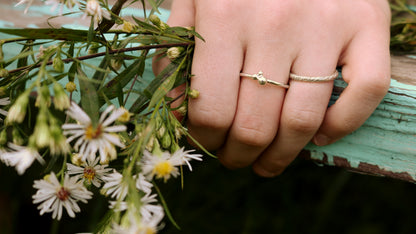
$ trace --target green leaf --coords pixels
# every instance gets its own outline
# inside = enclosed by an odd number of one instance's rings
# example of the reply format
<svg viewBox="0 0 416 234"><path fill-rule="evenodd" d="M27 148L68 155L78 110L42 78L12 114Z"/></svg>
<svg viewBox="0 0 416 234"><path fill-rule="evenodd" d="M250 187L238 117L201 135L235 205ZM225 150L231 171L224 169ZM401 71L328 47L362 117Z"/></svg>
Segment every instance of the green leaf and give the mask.
<svg viewBox="0 0 416 234"><path fill-rule="evenodd" d="M144 109L144 107L143 107L149 100L156 91L157 89L167 77L171 75L178 67L178 64L172 63L170 63L161 73L157 75L155 79L148 85L144 91L143 90L144 95L141 95L134 103L130 109L130 112L134 113L138 113Z"/></svg>
<svg viewBox="0 0 416 234"><path fill-rule="evenodd" d="M94 85L91 81L82 70L80 66L78 64L77 73L80 86L81 98L81 105L83 109L88 115L91 119L93 126L96 127L98 123L99 117L99 111L100 107L98 95Z"/></svg>
<svg viewBox="0 0 416 234"><path fill-rule="evenodd" d="M123 88L132 80L133 80L136 75L141 76L143 74L145 66L145 62L147 51L143 51L143 53L140 58L136 60L129 66L125 69L117 76L111 80L98 91L98 92L106 95L108 99L112 99L120 96L120 87Z"/></svg>
<svg viewBox="0 0 416 234"><path fill-rule="evenodd" d="M89 46L91 42L93 42L94 37L96 34L95 35L94 24L94 17L91 17L90 27L89 27L87 39L88 44Z"/></svg>
<svg viewBox="0 0 416 234"><path fill-rule="evenodd" d="M158 9L158 7L159 3L158 5L154 0L147 0L151 6L153 11L157 12L159 15L160 13Z"/></svg>
<svg viewBox="0 0 416 234"><path fill-rule="evenodd" d="M148 107L151 108L152 108L169 92L173 87L175 83L176 78L178 74L178 70L174 70L176 71L168 77L156 90L153 95L151 99Z"/></svg>

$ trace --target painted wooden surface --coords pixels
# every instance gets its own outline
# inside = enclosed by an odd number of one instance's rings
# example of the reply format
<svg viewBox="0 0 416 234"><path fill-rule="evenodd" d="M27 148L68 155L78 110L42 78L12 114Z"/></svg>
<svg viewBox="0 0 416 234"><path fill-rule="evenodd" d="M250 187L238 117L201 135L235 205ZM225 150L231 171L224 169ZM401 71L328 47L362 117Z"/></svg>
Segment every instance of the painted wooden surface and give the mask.
<svg viewBox="0 0 416 234"><path fill-rule="evenodd" d="M416 182L416 58L401 56L392 56L392 74L391 85L388 93L372 115L361 128L337 142L328 146L320 147L311 144L306 147L302 156L324 164L344 167L355 171L372 174L392 177L409 181ZM339 96L346 84L340 80L336 80L333 94L331 101L335 101Z"/></svg>
<svg viewBox="0 0 416 234"><path fill-rule="evenodd" d="M390 90L375 112L361 128L339 141L329 146L320 147L309 144L300 156L324 164L342 167L359 172L385 176L416 182L416 58L392 56L392 77ZM6 0L0 3L0 27L47 27L46 19L54 14L47 7L33 6L27 15L23 15L23 6L17 9L13 7L12 0ZM70 18L57 18L50 22L56 27L63 26L68 27L87 28L87 23L82 21L79 16ZM331 101L334 102L339 96L346 84L341 80L336 80L334 88L334 92ZM124 11L128 15L140 17L142 11L130 8ZM145 72L145 76L153 76L149 63ZM169 12L164 10L161 19L166 20Z"/></svg>

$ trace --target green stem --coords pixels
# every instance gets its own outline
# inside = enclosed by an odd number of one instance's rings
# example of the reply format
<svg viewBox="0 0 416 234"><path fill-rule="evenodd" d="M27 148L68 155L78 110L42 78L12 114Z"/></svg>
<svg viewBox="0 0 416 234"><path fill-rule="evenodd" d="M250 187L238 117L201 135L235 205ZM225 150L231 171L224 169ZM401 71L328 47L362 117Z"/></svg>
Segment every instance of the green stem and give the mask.
<svg viewBox="0 0 416 234"><path fill-rule="evenodd" d="M147 45L132 47L128 48L114 49L104 52L97 53L89 55L82 56L75 58L69 58L61 60L65 63L67 63L71 62L75 60L84 60L104 56L107 54L112 54L121 53L140 50L145 50L162 48L166 48L180 46L186 46L190 44L191 43L170 43L166 44L148 45ZM14 69L9 71L9 74L15 73L29 68L36 68L42 66L38 64L36 65L30 65ZM45 65L51 65L53 61L49 61L45 63L47 64Z"/></svg>

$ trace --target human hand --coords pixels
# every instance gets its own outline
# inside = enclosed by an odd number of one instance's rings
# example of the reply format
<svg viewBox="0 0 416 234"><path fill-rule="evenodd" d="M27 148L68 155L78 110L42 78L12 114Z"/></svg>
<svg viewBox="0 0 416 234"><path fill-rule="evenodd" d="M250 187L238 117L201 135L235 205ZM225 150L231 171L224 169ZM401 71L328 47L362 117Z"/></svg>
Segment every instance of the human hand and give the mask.
<svg viewBox="0 0 416 234"><path fill-rule="evenodd" d="M261 176L270 177L280 174L310 140L318 145L326 145L332 143L355 130L368 118L387 92L390 82L390 62L389 45L390 9L387 1L361 0L348 1L338 0L293 1L271 0L258 2L249 0L232 1L228 0L174 0L168 24L172 26L195 26L196 31L204 37L205 43L197 38L193 60L191 88L200 91L198 99L189 99L188 120L189 133L208 149L215 150L221 162L226 166L232 168L244 167L252 164L255 172ZM349 84L334 105L327 109L334 82L306 82L289 80L290 73L308 76L326 76L332 74L338 66L342 66L342 77ZM291 86L287 89L272 85L261 85L249 78L240 77L240 72L255 74L262 69L264 77ZM157 63L154 67L157 72L160 67Z"/></svg>

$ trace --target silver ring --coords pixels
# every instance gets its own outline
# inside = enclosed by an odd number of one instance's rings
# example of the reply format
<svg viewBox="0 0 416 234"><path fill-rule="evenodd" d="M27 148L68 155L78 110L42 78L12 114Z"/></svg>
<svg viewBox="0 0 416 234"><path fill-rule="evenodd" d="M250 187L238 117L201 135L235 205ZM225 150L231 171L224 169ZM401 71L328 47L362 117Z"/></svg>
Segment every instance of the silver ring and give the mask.
<svg viewBox="0 0 416 234"><path fill-rule="evenodd" d="M337 70L334 73L328 76L303 76L290 73L289 78L296 81L314 82L322 82L331 81L335 80L338 76L339 74Z"/></svg>
<svg viewBox="0 0 416 234"><path fill-rule="evenodd" d="M286 88L286 90L290 86L276 81L270 80L265 78L262 71L260 71L256 74L254 74L240 73L240 76L247 77L249 77L253 79L258 81L260 85L264 85L268 83L271 84L281 87Z"/></svg>

